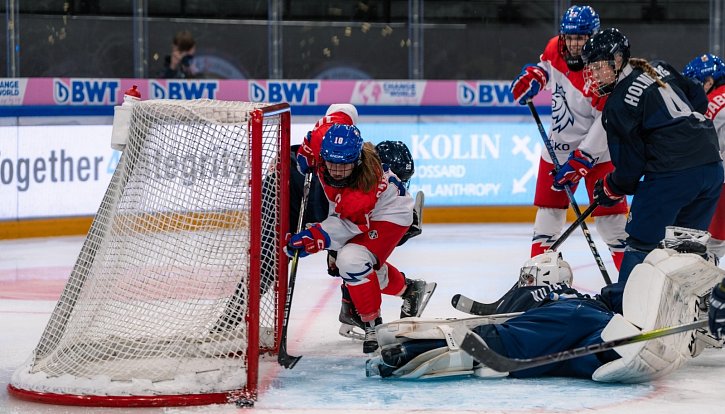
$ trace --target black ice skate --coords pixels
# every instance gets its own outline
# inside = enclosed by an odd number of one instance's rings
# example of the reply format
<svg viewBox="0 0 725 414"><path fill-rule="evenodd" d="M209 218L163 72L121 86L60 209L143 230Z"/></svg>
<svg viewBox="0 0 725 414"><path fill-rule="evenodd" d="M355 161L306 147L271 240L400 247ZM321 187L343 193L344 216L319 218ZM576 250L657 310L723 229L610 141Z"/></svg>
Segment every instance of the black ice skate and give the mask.
<svg viewBox="0 0 725 414"><path fill-rule="evenodd" d="M426 306L437 285L435 282L429 283L419 279L414 280L405 278L407 288L401 296L403 303L401 306L400 318L413 317L419 317L422 313Z"/></svg>
<svg viewBox="0 0 725 414"><path fill-rule="evenodd" d="M374 320L365 323L365 334L363 344L363 353L368 354L375 352L379 346L377 341L376 328L377 326L382 324L382 319L383 318L379 317Z"/></svg>
<svg viewBox="0 0 725 414"><path fill-rule="evenodd" d="M359 340L364 340L365 336L365 325L362 321L352 301L348 291L344 284L341 286L342 296L341 308L339 318L341 325L339 329L339 333L341 336Z"/></svg>

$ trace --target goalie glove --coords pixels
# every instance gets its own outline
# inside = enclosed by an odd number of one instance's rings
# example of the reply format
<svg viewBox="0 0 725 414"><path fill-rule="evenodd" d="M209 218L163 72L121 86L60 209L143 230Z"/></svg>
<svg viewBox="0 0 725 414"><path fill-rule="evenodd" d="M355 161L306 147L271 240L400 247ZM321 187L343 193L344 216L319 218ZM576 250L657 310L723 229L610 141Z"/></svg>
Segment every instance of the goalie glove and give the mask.
<svg viewBox="0 0 725 414"><path fill-rule="evenodd" d="M709 299L709 303L708 318L710 331L716 339L720 339L725 333L725 279L713 288L713 289Z"/></svg>
<svg viewBox="0 0 725 414"><path fill-rule="evenodd" d="M319 223L315 223L299 233L293 235L289 235L285 252L290 257L294 257L294 252L299 251L299 257L304 257L310 254L313 254L330 246L331 241L328 233L321 227Z"/></svg>
<svg viewBox="0 0 725 414"><path fill-rule="evenodd" d="M595 183L593 193L594 199L598 201L601 206L606 207L610 207L615 205L620 202L624 198L624 194L620 194L614 191L611 186L608 182L609 174L603 179L599 180Z"/></svg>
<svg viewBox="0 0 725 414"><path fill-rule="evenodd" d="M556 191L563 191L565 186L571 186L577 184L581 178L585 177L593 166L595 160L587 153L580 150L576 150L570 153L568 160L554 175L552 189Z"/></svg>
<svg viewBox="0 0 725 414"><path fill-rule="evenodd" d="M548 80L548 73L542 68L537 65L529 64L524 66L521 72L516 79L513 80L511 87L514 100L519 102L521 105L525 105L527 101L536 96L540 90L544 88Z"/></svg>

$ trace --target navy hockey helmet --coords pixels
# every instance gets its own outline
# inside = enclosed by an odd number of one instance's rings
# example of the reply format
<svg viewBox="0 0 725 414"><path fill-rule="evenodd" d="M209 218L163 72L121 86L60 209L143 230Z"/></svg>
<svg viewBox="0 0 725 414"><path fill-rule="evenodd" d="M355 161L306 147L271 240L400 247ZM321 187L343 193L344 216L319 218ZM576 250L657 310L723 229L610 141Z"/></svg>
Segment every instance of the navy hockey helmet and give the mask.
<svg viewBox="0 0 725 414"><path fill-rule="evenodd" d="M383 164L387 164L395 175L406 185L413 175L415 171L413 158L407 145L401 141L388 141L383 141L376 145L376 150L380 159Z"/></svg>
<svg viewBox="0 0 725 414"><path fill-rule="evenodd" d="M600 25L600 21L599 16L593 8L589 6L581 6L573 5L564 14L561 20L560 25L558 45L560 55L563 57L569 69L573 71L579 71L583 69L584 65L578 46L574 51L568 49L565 39L567 35L573 35L590 36L599 31Z"/></svg>
<svg viewBox="0 0 725 414"><path fill-rule="evenodd" d="M715 84L725 79L725 62L720 57L710 54L703 54L703 55L696 57L685 66L682 73L685 76L697 79L704 84L710 77Z"/></svg>
<svg viewBox="0 0 725 414"><path fill-rule="evenodd" d="M324 136L321 145L320 155L326 164L323 174L326 182L333 187L345 187L349 185L355 177L355 173L361 163L361 154L363 145L363 141L359 129L353 125L333 124L327 131Z"/></svg>
<svg viewBox="0 0 725 414"><path fill-rule="evenodd" d="M582 57L586 66L584 74L585 84L594 95L599 96L607 95L613 91L621 71L626 65L630 57L630 47L629 40L617 28L609 28L595 34L587 41L582 49ZM603 62L611 67L613 74L606 79L598 78L592 73L602 66L599 62ZM621 57L621 63L618 69L616 67L616 59Z"/></svg>

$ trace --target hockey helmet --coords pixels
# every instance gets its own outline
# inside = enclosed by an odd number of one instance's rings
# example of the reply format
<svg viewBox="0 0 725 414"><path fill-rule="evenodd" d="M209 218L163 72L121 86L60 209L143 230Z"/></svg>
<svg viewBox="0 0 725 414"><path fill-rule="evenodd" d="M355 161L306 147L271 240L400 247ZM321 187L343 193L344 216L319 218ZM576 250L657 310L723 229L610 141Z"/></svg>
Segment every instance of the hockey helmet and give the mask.
<svg viewBox="0 0 725 414"><path fill-rule="evenodd" d="M565 35L583 35L590 36L599 31L600 25L600 21L599 16L593 8L589 6L581 6L573 5L564 14L560 22L559 39L558 43L560 55L563 57L569 69L573 71L579 71L583 69L584 63L579 53L572 55L571 51L567 48L565 40Z"/></svg>
<svg viewBox="0 0 725 414"><path fill-rule="evenodd" d="M377 144L375 148L382 163L388 165L392 171L404 184L408 184L415 171L414 166L414 162L410 151L405 143L401 141L394 141L386 140Z"/></svg>
<svg viewBox="0 0 725 414"><path fill-rule="evenodd" d="M345 104L331 104L328 108L325 115L329 116L336 113L344 113L350 118L352 125L358 124L358 114L357 110L355 106L351 104L343 103Z"/></svg>
<svg viewBox="0 0 725 414"><path fill-rule="evenodd" d="M519 284L520 287L533 286L543 286L552 285L558 283L566 283L570 285L573 283L573 274L570 265L562 257L558 252L549 251L533 257L525 262L520 271Z"/></svg>
<svg viewBox="0 0 725 414"><path fill-rule="evenodd" d="M595 96L605 96L612 92L618 80L619 75L628 62L630 55L630 47L629 40L617 28L609 28L595 34L587 41L582 49L582 58L586 66L584 71L585 85ZM597 72L601 69L603 64L609 66L613 73L605 79L594 75ZM621 58L621 63L618 69L616 67L616 59Z"/></svg>
<svg viewBox="0 0 725 414"><path fill-rule="evenodd" d="M355 173L361 163L361 153L363 145L363 141L359 129L353 125L333 124L327 131L324 136L321 145L320 157L325 161L325 167L323 173L326 183L334 187L347 187L354 179Z"/></svg>
<svg viewBox="0 0 725 414"><path fill-rule="evenodd" d="M704 84L708 78L712 78L713 82L716 84L725 79L725 62L720 57L710 54L703 54L703 55L696 57L685 66L682 73L685 76L696 79Z"/></svg>

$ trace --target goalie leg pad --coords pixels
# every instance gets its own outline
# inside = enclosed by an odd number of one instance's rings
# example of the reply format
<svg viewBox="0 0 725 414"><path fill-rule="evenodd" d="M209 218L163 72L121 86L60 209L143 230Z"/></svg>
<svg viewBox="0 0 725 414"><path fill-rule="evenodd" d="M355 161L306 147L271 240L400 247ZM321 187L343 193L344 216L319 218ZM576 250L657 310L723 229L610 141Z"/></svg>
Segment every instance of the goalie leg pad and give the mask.
<svg viewBox="0 0 725 414"><path fill-rule="evenodd" d="M655 249L645 258L644 262L634 268L627 283L623 298L623 316L615 316L602 333L602 339L607 341L658 328L686 323L697 320L699 299L725 272L696 254L680 253L670 249ZM595 381L633 383L653 380L669 373L681 366L690 356L690 340L692 333L685 332L614 349L623 357L603 365L591 376Z"/></svg>

